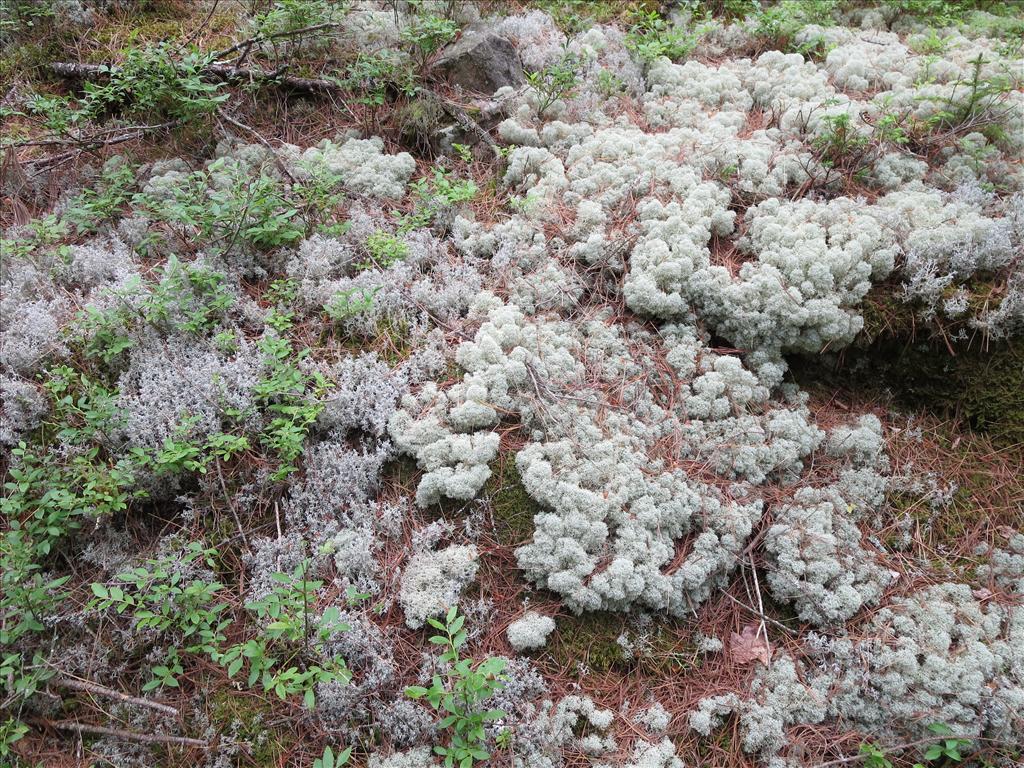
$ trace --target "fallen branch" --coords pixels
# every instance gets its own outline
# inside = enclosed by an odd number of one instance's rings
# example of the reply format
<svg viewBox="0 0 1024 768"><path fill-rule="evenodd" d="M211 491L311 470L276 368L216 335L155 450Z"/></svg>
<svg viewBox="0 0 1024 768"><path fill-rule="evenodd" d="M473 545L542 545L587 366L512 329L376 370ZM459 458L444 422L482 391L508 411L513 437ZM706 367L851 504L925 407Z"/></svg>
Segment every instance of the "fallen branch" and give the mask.
<svg viewBox="0 0 1024 768"><path fill-rule="evenodd" d="M800 634L791 628L786 626L772 618L765 615L752 606L746 604L727 592L723 591L723 595L741 607L757 615L765 621L772 624L780 629L793 636Z"/></svg>
<svg viewBox="0 0 1024 768"><path fill-rule="evenodd" d="M210 745L206 742L199 739L158 733L148 734L103 726L83 724L76 721L50 721L44 720L39 723L60 730L71 731L86 734L109 736L139 743L160 744L169 744L207 749Z"/></svg>
<svg viewBox="0 0 1024 768"><path fill-rule="evenodd" d="M172 121L158 124L126 126L122 129L113 129L99 132L95 134L70 136L52 139L14 142L7 146L22 147L65 146L74 145L84 150L119 144L139 138L148 132L166 129L178 126L181 121ZM109 135L119 130L126 131L118 135Z"/></svg>
<svg viewBox="0 0 1024 768"><path fill-rule="evenodd" d="M420 93L433 101L455 121L463 131L475 136L494 151L497 157L499 153L499 147L490 134L475 121L458 105L446 99L432 90L420 88Z"/></svg>
<svg viewBox="0 0 1024 768"><path fill-rule="evenodd" d="M281 173L293 184L296 180L267 139L255 129L237 120L229 115L223 109L218 109L217 113L218 117L235 127L240 129L252 135L264 146L270 151L276 166Z"/></svg>
<svg viewBox="0 0 1024 768"><path fill-rule="evenodd" d="M180 715L179 711L171 706L147 699L126 694L90 681L60 676L51 682L61 688L89 693L114 699L144 707L176 717Z"/></svg>
<svg viewBox="0 0 1024 768"><path fill-rule="evenodd" d="M260 35L249 38L212 54L213 60L218 60L244 48L249 48L260 43L297 36L312 32L328 29L336 29L341 28L342 24L334 22L327 22L297 29L284 31L265 35Z"/></svg>
<svg viewBox="0 0 1024 768"><path fill-rule="evenodd" d="M201 69L205 75L218 78L226 82L240 82L261 83L271 86L319 96L344 96L349 92L335 80L320 78L308 78L286 75L287 66L270 71L256 68L211 63ZM429 88L421 87L418 95L433 102L454 120L462 130L481 141L498 154L499 148L492 136L466 113L462 107ZM89 79L107 76L117 70L113 66L62 62L50 63L51 70L64 78Z"/></svg>

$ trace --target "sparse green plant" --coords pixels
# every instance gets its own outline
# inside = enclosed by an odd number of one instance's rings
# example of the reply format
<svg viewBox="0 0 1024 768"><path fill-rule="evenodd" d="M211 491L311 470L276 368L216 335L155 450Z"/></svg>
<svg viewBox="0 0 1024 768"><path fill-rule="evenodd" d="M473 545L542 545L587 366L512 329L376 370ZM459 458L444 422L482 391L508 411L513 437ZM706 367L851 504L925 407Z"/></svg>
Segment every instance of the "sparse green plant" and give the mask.
<svg viewBox="0 0 1024 768"><path fill-rule="evenodd" d="M0 757L7 757L13 754L12 746L18 741L25 736L29 729L27 725L15 718L9 717L0 723Z"/></svg>
<svg viewBox="0 0 1024 768"><path fill-rule="evenodd" d="M323 308L333 322L340 322L368 311L372 308L375 295L381 289L377 287L372 289L356 287L337 292Z"/></svg>
<svg viewBox="0 0 1024 768"><path fill-rule="evenodd" d="M458 143L453 143L452 147L459 159L468 164L473 162L473 154L469 145Z"/></svg>
<svg viewBox="0 0 1024 768"><path fill-rule="evenodd" d="M330 34L332 30L329 25L341 19L348 10L348 2L329 2L325 0L276 0L271 8L266 11L254 15L252 19L253 37L259 42L268 42L273 46L278 38L286 38L296 46L301 46L315 35L322 37Z"/></svg>
<svg viewBox="0 0 1024 768"><path fill-rule="evenodd" d="M471 201L479 190L472 180L453 180L449 172L441 168L434 168L432 176L419 178L411 186L412 193L418 200L413 212L398 218L398 232L403 233L429 226L439 212L445 208Z"/></svg>
<svg viewBox="0 0 1024 768"><path fill-rule="evenodd" d="M248 245L260 251L293 244L306 235L312 224L303 217L307 199L313 199L313 221L332 200L311 192L315 187L309 184L297 186L295 197L291 196L279 180L265 168L255 173L227 158L220 158L201 171L196 171L174 188L172 200L153 200L144 195L137 195L133 202L138 209L155 219L177 226L179 238L186 244L196 238L220 251L230 251L236 246Z"/></svg>
<svg viewBox="0 0 1024 768"><path fill-rule="evenodd" d="M704 31L703 27L688 29L674 26L657 11L638 8L632 12L631 26L626 38L626 45L644 65L649 65L660 57L666 57L673 61L678 61L686 58L692 53Z"/></svg>
<svg viewBox="0 0 1024 768"><path fill-rule="evenodd" d="M298 363L310 353L308 349L295 351L290 341L275 335L268 335L259 341L259 348L264 353L268 374L255 385L253 394L272 416L270 421L261 434L261 442L275 454L281 463L272 476L277 481L297 470L295 463L302 450L307 433L324 406L318 400L327 387L327 383L320 374L307 374L298 367Z"/></svg>
<svg viewBox="0 0 1024 768"><path fill-rule="evenodd" d="M526 80L538 95L539 101L537 110L539 116L543 118L548 109L558 101L569 95L578 84L581 62L578 56L565 51L558 61L538 71L530 71L526 73Z"/></svg>
<svg viewBox="0 0 1024 768"><path fill-rule="evenodd" d="M983 76L983 67L986 62L981 53L971 61L971 71L969 77L957 80L941 108L923 122L929 132L941 132L945 131L962 132L979 129L1000 131L999 123L1005 116L1005 111L1000 111L1007 101L1008 95L1013 89L1011 78L1005 75ZM964 88L967 92L966 98L962 95Z"/></svg>
<svg viewBox="0 0 1024 768"><path fill-rule="evenodd" d="M101 71L102 79L86 81L82 99L37 95L28 102L29 111L40 118L49 129L58 134L64 134L89 122L103 120L115 114L148 122L164 121L169 125L189 122L216 112L229 97L221 83L213 82L203 72L211 60L208 55L194 49L181 53L170 42L127 49L122 62L113 66L103 65Z"/></svg>
<svg viewBox="0 0 1024 768"><path fill-rule="evenodd" d="M893 764L888 758L883 748L876 744L872 743L862 743L859 747L859 754L862 759L862 765L866 768L893 768Z"/></svg>
<svg viewBox="0 0 1024 768"><path fill-rule="evenodd" d="M373 113L387 102L389 93L403 94L408 97L415 95L417 88L415 75L408 56L403 52L388 48L375 51L360 51L347 67L346 77L338 80L338 84L358 92L356 102L370 107Z"/></svg>
<svg viewBox="0 0 1024 768"><path fill-rule="evenodd" d="M754 15L755 23L754 34L767 45L772 45L789 50L791 39L798 30L809 24L827 26L833 24L833 16L838 4L837 0L781 0L781 2L769 4L759 4L759 9Z"/></svg>
<svg viewBox="0 0 1024 768"><path fill-rule="evenodd" d="M606 69L602 69L598 72L597 79L597 84L599 92L606 98L610 98L614 96L620 95L625 92L626 83L619 76Z"/></svg>
<svg viewBox="0 0 1024 768"><path fill-rule="evenodd" d="M948 45L948 38L940 35L937 29L933 28L929 28L927 36L916 40L910 46L915 53L932 55L944 53Z"/></svg>
<svg viewBox="0 0 1024 768"><path fill-rule="evenodd" d="M95 184L82 190L70 203L62 215L62 219L72 224L79 233L93 233L105 222L111 219L131 198L131 188L135 182L135 174L129 164L115 161L104 166Z"/></svg>
<svg viewBox="0 0 1024 768"><path fill-rule="evenodd" d="M12 259L22 259L26 258L38 249L57 243L67 235L68 231L67 223L53 214L47 215L30 221L19 236L10 238L0 238L0 252L6 257ZM57 256L64 258L69 252L69 248L66 244L58 247Z"/></svg>
<svg viewBox="0 0 1024 768"><path fill-rule="evenodd" d="M464 627L465 617L459 614L457 606L451 606L443 621L428 618L428 623L440 632L430 638L429 642L444 649L439 659L447 671L444 675L434 674L431 687L413 686L406 688L407 697L426 700L434 710L447 713L438 723L439 728L449 731L449 745L435 746L434 751L443 757L446 768L470 768L476 763L488 760L486 725L507 717L503 709L486 709L486 701L506 684L502 675L506 665L506 659L490 657L480 662L462 654L468 636Z"/></svg>
<svg viewBox="0 0 1024 768"><path fill-rule="evenodd" d="M937 737L937 741L927 746L923 753L924 760L929 763L939 763L947 765L951 762L958 763L963 760L963 751L971 746L971 740L954 736L953 730L944 723L933 723L928 726L928 730ZM913 768L926 768L921 763L917 763Z"/></svg>
<svg viewBox="0 0 1024 768"><path fill-rule="evenodd" d="M454 40L460 31L458 25L450 19L440 15L432 14L422 14L416 13L400 33L401 40L408 46L411 55L420 70L424 68L431 57L445 45Z"/></svg>
<svg viewBox="0 0 1024 768"><path fill-rule="evenodd" d="M861 126L856 126L849 112L823 115L820 119L822 125L810 143L817 160L826 171L821 183L826 186L836 178L835 174L849 181L866 182L876 161L881 152L901 147L910 141L905 128L907 117L888 111L888 105L883 104L882 114Z"/></svg>
<svg viewBox="0 0 1024 768"><path fill-rule="evenodd" d="M315 686L329 682L347 682L351 675L342 659L328 658L322 653L324 642L334 633L347 631L350 627L341 621L339 608L331 605L316 618L313 613L315 593L323 586L323 581L308 579L310 564L308 557L290 573L278 573L271 575L275 585L266 596L246 603L246 609L265 624L258 637L231 647L216 657L232 678L248 663L248 686L254 686L258 681L265 692L273 692L282 700L290 695L301 694L305 705L311 709L315 704Z"/></svg>
<svg viewBox="0 0 1024 768"><path fill-rule="evenodd" d="M149 560L136 568L117 574L112 584L92 583L91 588L94 597L89 606L100 611L112 610L118 614L131 613L137 629L177 633L181 644L169 645L165 662L152 668L153 678L143 686L143 691L161 687L178 687L177 675L182 673L181 653L215 655L225 639L224 631L232 622L222 616L228 604L218 601L222 587L220 583L199 578L186 578L184 567L199 561L211 566L215 550L204 547L197 542L189 542L183 551L167 557Z"/></svg>
<svg viewBox="0 0 1024 768"><path fill-rule="evenodd" d="M352 751L351 747L347 748L336 755L331 746L329 746L324 749L322 756L314 760L312 768L335 768L348 764Z"/></svg>
<svg viewBox="0 0 1024 768"><path fill-rule="evenodd" d="M367 238L366 244L369 260L356 265L361 269L377 268L385 269L402 260L409 254L408 245L402 240L393 234L378 230Z"/></svg>
<svg viewBox="0 0 1024 768"><path fill-rule="evenodd" d="M869 137L856 129L849 113L844 112L832 115L826 115L821 118L826 128L812 142L823 164L829 167L843 166L862 154L870 143Z"/></svg>

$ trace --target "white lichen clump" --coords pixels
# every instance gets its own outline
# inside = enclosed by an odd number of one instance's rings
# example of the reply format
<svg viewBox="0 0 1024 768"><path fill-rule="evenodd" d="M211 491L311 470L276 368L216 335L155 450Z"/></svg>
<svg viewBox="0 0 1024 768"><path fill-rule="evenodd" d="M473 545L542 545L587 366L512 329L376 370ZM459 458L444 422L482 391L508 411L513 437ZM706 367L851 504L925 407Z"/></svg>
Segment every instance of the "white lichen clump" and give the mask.
<svg viewBox="0 0 1024 768"><path fill-rule="evenodd" d="M984 743L1016 744L1024 703L1024 533L1005 525L979 545L961 584L913 550L909 516L894 520L893 491L926 485L911 462L895 476L886 447L893 421L855 412L841 422L789 376L794 357L831 357L862 337L872 290L906 304L907 315L939 329L944 343L997 343L1024 333L1024 101L1019 50L968 24L937 31L878 3L834 10L832 22L797 29L788 52L768 49L758 14L694 31L695 56L644 58L635 31L599 24L570 35L541 10L482 22L514 43L527 70L572 66L575 83L549 100L538 77L472 107L502 143L503 170L482 205L439 190L483 169L460 148L421 179L411 153L387 153L382 138L345 135L308 147L223 140L206 161L164 160L144 166L119 205L132 211L56 248L33 245L31 228L15 227L0 269L0 459L21 477L56 466L73 483L127 483L123 498L172 508L188 526L272 511L277 532L242 533L246 601L262 601L297 571L322 582L316 603L345 593L345 630L319 636L319 662L344 659L353 675L316 684L314 713L322 726L384 736L369 768L424 768L441 764L431 747L451 740L432 712L404 695L410 671L425 681L461 668L426 652L414 671L401 667L410 633L381 621L352 595L371 595L386 617L396 603L412 631L458 606L465 622L464 666L503 629L514 654L485 708L501 710L484 735L515 734L513 768L560 768L569 754L600 768L684 768L672 739L686 726L707 739L720 727L738 728L738 748L775 768L799 758L789 742L811 727L834 722L884 743L918 743L932 722ZM654 701L652 689L606 710L587 695L588 670L580 659L578 695L554 696L536 662L557 627L554 617L528 609L531 590L545 590L546 613L616 611L631 616L613 648L634 660L653 647L654 617L695 617L743 580L751 605L786 606L792 638L739 663L736 645L694 630L691 648L715 670L756 663L734 688L714 687L684 717ZM317 2L335 36L282 38L283 50L327 50L343 39L407 57L422 11L479 23L475 4L428 2L355 5L350 14ZM482 557L511 550L487 536L512 473L534 509L529 535L514 547L519 609L474 586ZM415 499L384 494L387 464L403 455L417 463ZM85 545L85 562L104 571L131 559L107 540ZM135 654L148 637L120 629L133 656L164 665L166 649ZM183 210L231 212L205 229L173 216ZM100 636L68 658L91 676ZM936 511L958 493L932 476L929 500ZM879 137L896 115L914 139ZM682 9L664 22L689 36L689 13ZM264 203L276 211L269 235L255 212ZM86 359L90 378L61 379ZM979 79L998 110L977 103Z"/></svg>
<svg viewBox="0 0 1024 768"><path fill-rule="evenodd" d="M534 611L529 611L510 625L507 630L507 637L509 642L516 651L520 651L541 648L545 645L547 638L555 628L555 621L551 617L545 616Z"/></svg>
<svg viewBox="0 0 1024 768"><path fill-rule="evenodd" d="M409 627L415 629L423 626L427 619L439 616L457 603L463 590L474 578L478 569L478 554L475 546L453 545L440 550L418 552L411 557L402 574L399 601Z"/></svg>

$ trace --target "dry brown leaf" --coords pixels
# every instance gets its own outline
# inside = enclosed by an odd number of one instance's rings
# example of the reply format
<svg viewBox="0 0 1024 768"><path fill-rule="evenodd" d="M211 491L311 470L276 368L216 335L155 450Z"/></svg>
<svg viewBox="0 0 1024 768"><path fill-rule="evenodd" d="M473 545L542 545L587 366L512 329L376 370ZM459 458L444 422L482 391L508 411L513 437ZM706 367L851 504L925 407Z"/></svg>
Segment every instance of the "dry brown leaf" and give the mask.
<svg viewBox="0 0 1024 768"><path fill-rule="evenodd" d="M771 651L767 640L763 633L759 634L759 623L751 623L744 627L741 633L731 633L730 654L733 661L739 664L748 664L757 660L767 666L770 660Z"/></svg>

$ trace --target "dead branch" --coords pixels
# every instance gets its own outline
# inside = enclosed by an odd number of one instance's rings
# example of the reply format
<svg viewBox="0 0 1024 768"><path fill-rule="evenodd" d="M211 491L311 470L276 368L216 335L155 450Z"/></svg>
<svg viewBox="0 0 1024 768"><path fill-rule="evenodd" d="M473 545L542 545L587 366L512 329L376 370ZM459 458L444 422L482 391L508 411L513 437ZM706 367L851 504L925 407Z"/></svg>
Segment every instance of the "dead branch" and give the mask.
<svg viewBox="0 0 1024 768"><path fill-rule="evenodd" d="M222 109L218 109L217 112L218 117L235 127L240 129L252 135L264 146L271 151L272 156L276 166L281 173L293 184L297 181L294 177L266 138L254 128L245 124L230 116Z"/></svg>
<svg viewBox="0 0 1024 768"><path fill-rule="evenodd" d="M312 95L327 96L340 96L347 93L346 89L333 79L297 77L285 74L287 66L270 71L258 68L233 66L229 64L209 64L201 69L204 74L229 82L245 82L258 83ZM455 121L463 131L490 147L497 155L499 148L492 136L466 113L462 107L429 88L420 87L419 94L439 107ZM115 67L100 65L66 62L55 62L50 64L51 71L62 77L80 79L92 79L105 76L117 71Z"/></svg>
<svg viewBox="0 0 1024 768"><path fill-rule="evenodd" d="M307 33L328 29L338 29L343 25L333 22L328 22L293 30L288 30L271 34L254 36L212 54L213 60L218 60L245 48L250 48L260 43L281 39L300 36Z"/></svg>
<svg viewBox="0 0 1024 768"><path fill-rule="evenodd" d="M68 146L72 145L84 150L119 144L139 138L148 132L172 128L180 125L180 121L172 121L158 124L127 126L120 128L102 131L95 134L67 136L67 137L42 140L15 142L7 146L20 147ZM110 135L117 131L125 131L117 135Z"/></svg>
<svg viewBox="0 0 1024 768"><path fill-rule="evenodd" d="M59 687L70 690L80 691L115 699L128 703L152 709L159 712L177 717L181 714L174 707L147 699L126 694L90 681L71 678L64 676L60 676L51 681Z"/></svg>
<svg viewBox="0 0 1024 768"><path fill-rule="evenodd" d="M85 734L104 735L140 743L157 744L168 744L207 749L210 745L206 742L199 739L158 733L147 734L103 726L85 724L74 721L53 721L43 720L39 723L59 730L72 731Z"/></svg>
<svg viewBox="0 0 1024 768"><path fill-rule="evenodd" d="M421 87L420 94L432 101L451 117L463 131L475 136L494 151L497 157L499 150L498 145L487 131L476 122L457 104L443 97L434 91Z"/></svg>

